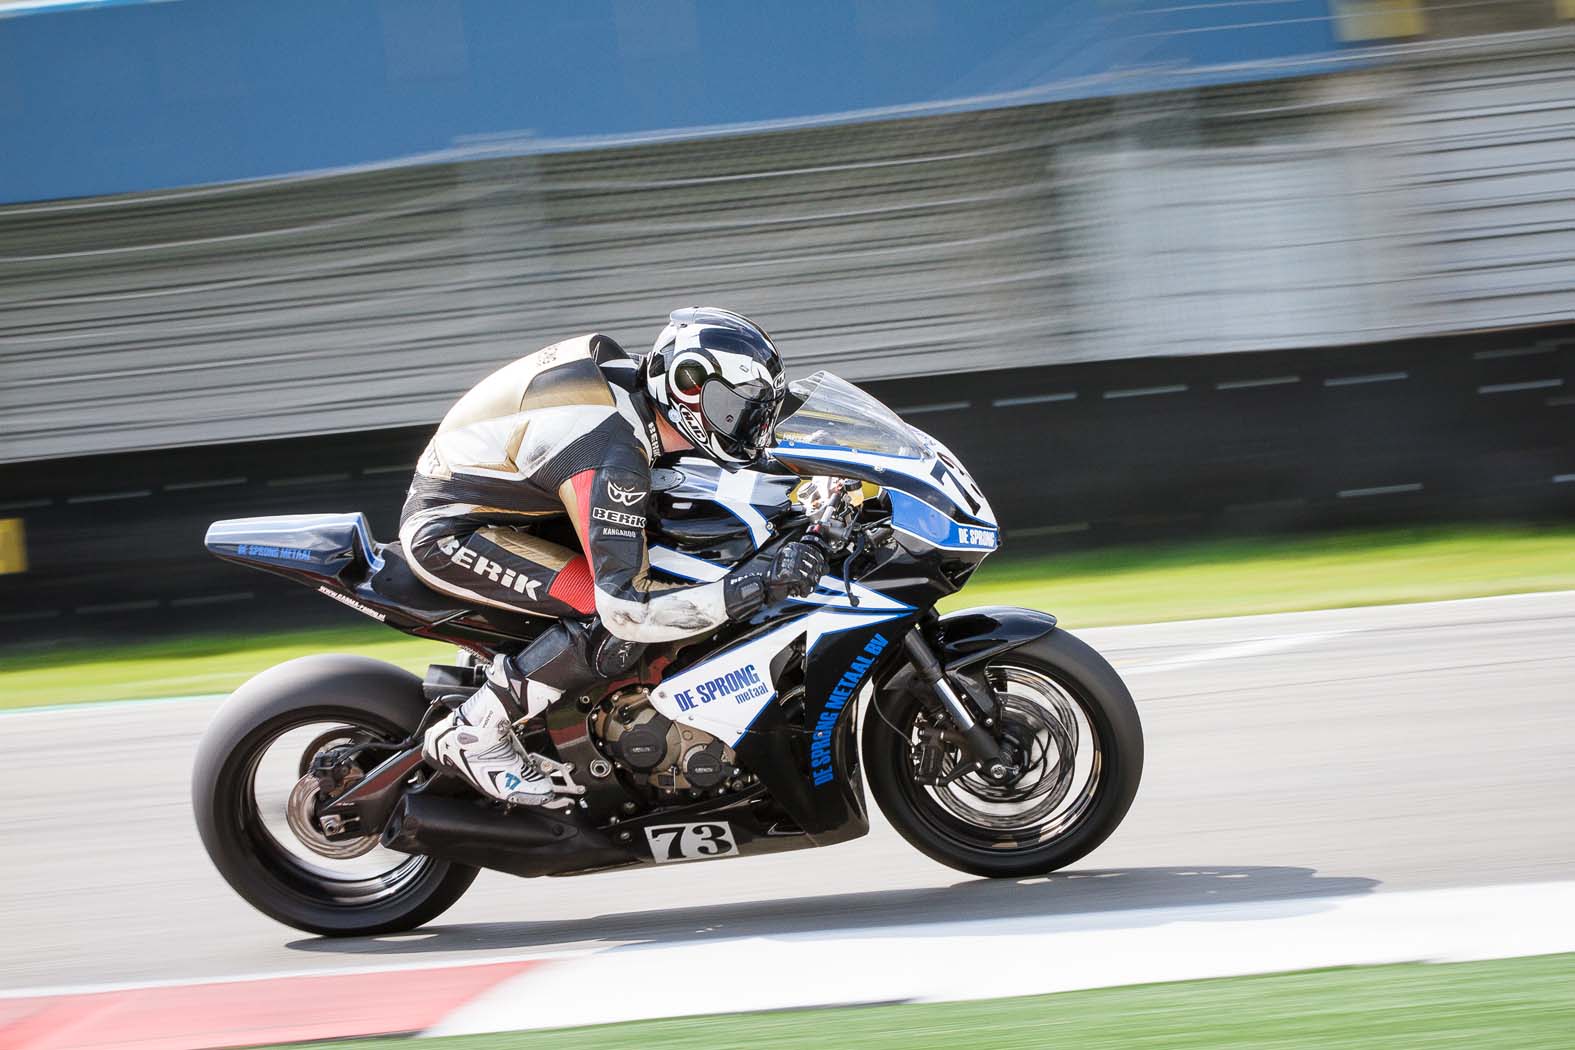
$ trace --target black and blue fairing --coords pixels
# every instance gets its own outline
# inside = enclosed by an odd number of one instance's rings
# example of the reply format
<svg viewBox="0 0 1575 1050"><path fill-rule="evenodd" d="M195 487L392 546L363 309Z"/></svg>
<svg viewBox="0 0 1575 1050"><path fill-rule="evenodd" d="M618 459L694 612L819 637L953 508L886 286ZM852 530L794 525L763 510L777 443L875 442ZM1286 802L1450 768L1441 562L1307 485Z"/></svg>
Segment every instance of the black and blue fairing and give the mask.
<svg viewBox="0 0 1575 1050"><path fill-rule="evenodd" d="M735 564L762 547L775 534L775 521L789 508L790 494L798 479L748 470L729 472L710 461L691 457L652 471L652 485L659 511L651 525L650 545L677 549L724 564Z"/></svg>
<svg viewBox="0 0 1575 1050"><path fill-rule="evenodd" d="M917 544L957 553L984 555L998 547L998 526L990 506L970 474L942 443L907 423L880 402L854 386L822 370L790 388L803 403L776 427L777 443L770 451L771 458L797 473L857 478L881 486L891 504L893 530Z"/></svg>

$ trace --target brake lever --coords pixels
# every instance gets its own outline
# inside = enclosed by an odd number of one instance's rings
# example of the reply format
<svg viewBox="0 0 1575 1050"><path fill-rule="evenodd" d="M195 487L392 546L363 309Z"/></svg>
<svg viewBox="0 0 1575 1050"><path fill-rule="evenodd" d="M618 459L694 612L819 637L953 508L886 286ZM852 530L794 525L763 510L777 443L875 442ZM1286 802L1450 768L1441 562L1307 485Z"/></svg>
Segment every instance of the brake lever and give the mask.
<svg viewBox="0 0 1575 1050"><path fill-rule="evenodd" d="M867 536L861 531L856 534L852 550L844 560L842 568L842 580L846 596L851 608L857 608L860 603L859 598L853 593L851 579L852 566L854 561L863 554L867 546Z"/></svg>

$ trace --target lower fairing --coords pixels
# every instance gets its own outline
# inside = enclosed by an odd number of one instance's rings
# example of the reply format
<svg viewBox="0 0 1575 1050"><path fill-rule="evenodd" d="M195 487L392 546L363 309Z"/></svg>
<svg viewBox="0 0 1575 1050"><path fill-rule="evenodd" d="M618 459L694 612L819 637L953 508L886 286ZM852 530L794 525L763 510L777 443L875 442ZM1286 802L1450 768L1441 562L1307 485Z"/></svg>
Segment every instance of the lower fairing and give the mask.
<svg viewBox="0 0 1575 1050"><path fill-rule="evenodd" d="M505 811L481 801L413 792L404 796L382 835L382 844L392 849L525 877L577 875L623 867L760 855L821 846L861 837L870 828L862 808L831 835L813 835L782 817L763 786L741 795L660 811L597 829L536 808Z"/></svg>

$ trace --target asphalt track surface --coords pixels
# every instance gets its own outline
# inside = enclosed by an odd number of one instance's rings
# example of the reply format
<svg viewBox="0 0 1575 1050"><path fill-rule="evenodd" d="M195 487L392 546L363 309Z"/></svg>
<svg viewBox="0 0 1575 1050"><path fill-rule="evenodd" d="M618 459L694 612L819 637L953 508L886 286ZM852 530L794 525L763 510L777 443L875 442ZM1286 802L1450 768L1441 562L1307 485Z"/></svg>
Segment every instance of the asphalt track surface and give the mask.
<svg viewBox="0 0 1575 1050"><path fill-rule="evenodd" d="M425 930L395 937L331 941L301 934L253 913L215 874L200 847L188 808L188 770L211 700L84 706L0 717L0 991L480 961L612 946L908 924L1088 913L1092 922L1125 909L1567 879L1575 866L1575 592L1456 602L1078 631L1122 669L1139 702L1149 745L1144 783L1134 809L1113 839L1066 874L999 883L960 875L915 853L878 819L870 837L841 847L770 857L530 882L485 872L458 906Z"/></svg>

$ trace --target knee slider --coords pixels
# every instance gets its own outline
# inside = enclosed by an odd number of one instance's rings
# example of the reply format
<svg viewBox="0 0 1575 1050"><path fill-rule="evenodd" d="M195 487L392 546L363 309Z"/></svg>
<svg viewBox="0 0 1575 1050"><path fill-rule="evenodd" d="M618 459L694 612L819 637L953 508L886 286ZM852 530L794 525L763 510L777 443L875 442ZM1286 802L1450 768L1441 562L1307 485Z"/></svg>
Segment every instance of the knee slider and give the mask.
<svg viewBox="0 0 1575 1050"><path fill-rule="evenodd" d="M618 638L597 621L589 639L590 662L597 674L603 678L612 678L625 674L635 666L645 648L645 644Z"/></svg>

